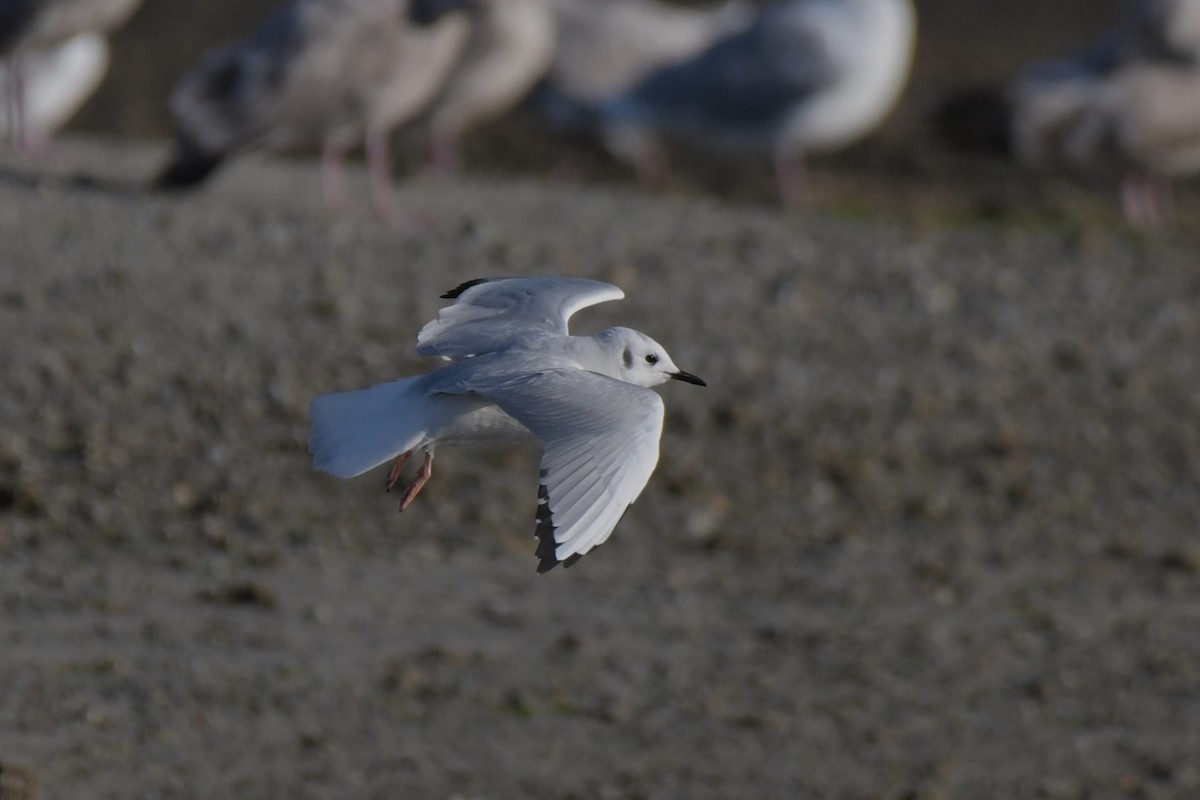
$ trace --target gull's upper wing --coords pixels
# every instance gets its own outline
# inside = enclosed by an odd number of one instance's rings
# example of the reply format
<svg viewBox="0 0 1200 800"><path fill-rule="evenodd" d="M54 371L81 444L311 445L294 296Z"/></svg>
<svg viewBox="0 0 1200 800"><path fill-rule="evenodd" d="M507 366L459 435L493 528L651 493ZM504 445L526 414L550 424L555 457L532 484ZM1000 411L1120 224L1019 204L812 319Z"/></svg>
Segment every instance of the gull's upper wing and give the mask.
<svg viewBox="0 0 1200 800"><path fill-rule="evenodd" d="M539 572L544 572L563 562L567 566L607 539L629 505L640 495L657 463L664 415L663 400L653 391L591 372L574 369L550 369L537 372L490 377L485 375L457 384L456 389L473 391L487 398L526 427L543 442L537 517Z"/></svg>
<svg viewBox="0 0 1200 800"><path fill-rule="evenodd" d="M494 351L503 347L514 339L536 331L567 335L569 318L582 308L625 297L623 291L616 286L598 281L570 278L501 278L469 281L442 296L455 302L440 311L436 319L425 325L418 334L417 354L455 359Z"/></svg>

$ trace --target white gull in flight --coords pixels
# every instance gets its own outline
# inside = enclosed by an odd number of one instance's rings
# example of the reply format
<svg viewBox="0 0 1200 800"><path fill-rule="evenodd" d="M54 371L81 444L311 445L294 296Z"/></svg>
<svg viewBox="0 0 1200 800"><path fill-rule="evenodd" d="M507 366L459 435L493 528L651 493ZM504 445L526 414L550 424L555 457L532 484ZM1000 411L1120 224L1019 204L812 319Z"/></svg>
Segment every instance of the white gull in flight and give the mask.
<svg viewBox="0 0 1200 800"><path fill-rule="evenodd" d="M664 415L662 398L647 388L674 379L704 386L703 380L676 367L662 346L638 331L616 326L590 336L569 336L568 320L578 309L624 297L622 290L607 283L573 278L507 278L470 281L442 296L455 301L419 331L417 354L444 357L449 363L431 372L362 390L323 395L311 401L309 446L316 469L349 479L394 459L385 488L395 485L407 460L419 450L423 463L401 497L400 510L406 509L429 479L436 446L513 444L535 436L543 445L536 522L538 572L545 572L561 563L568 566L608 538L629 505L640 495L657 463Z"/></svg>

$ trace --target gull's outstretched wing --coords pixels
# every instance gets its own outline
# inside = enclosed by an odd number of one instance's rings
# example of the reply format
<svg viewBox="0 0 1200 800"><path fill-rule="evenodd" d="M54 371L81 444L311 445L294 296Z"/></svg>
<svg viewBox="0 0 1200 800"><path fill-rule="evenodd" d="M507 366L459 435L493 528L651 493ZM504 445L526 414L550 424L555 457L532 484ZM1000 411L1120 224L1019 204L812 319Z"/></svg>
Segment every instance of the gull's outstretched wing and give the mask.
<svg viewBox="0 0 1200 800"><path fill-rule="evenodd" d="M545 572L563 562L567 566L607 539L630 504L640 495L657 463L664 415L664 403L654 391L591 372L574 369L555 369L468 381L471 390L487 398L526 427L543 442L537 517L539 572Z"/></svg>
<svg viewBox="0 0 1200 800"><path fill-rule="evenodd" d="M598 281L570 278L504 278L475 280L465 283L442 296L455 302L441 310L436 319L425 325L418 334L417 354L457 359L495 351L504 347L515 339L538 331L567 335L569 318L582 308L625 297L623 291L616 286Z"/></svg>

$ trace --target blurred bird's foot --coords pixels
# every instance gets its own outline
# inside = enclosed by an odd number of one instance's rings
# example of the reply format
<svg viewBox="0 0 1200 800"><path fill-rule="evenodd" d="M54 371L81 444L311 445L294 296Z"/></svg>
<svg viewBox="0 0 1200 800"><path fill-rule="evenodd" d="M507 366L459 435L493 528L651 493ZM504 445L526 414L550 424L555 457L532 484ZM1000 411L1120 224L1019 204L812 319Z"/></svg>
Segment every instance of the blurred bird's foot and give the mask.
<svg viewBox="0 0 1200 800"><path fill-rule="evenodd" d="M327 143L322 149L321 158L321 190L323 204L327 212L335 216L346 216L351 212L351 206L346 195L344 179L343 160L345 152L343 147Z"/></svg>
<svg viewBox="0 0 1200 800"><path fill-rule="evenodd" d="M570 151L566 151L560 157L548 176L550 180L559 183L572 184L582 182L586 171L577 153Z"/></svg>
<svg viewBox="0 0 1200 800"><path fill-rule="evenodd" d="M781 152L775 156L775 168L779 194L782 205L788 209L796 209L805 207L809 202L808 179L808 171L802 155L797 153Z"/></svg>
<svg viewBox="0 0 1200 800"><path fill-rule="evenodd" d="M59 154L59 147L48 136L26 130L19 133L14 140L14 150L20 155L28 159L43 161L52 159Z"/></svg>
<svg viewBox="0 0 1200 800"><path fill-rule="evenodd" d="M461 156L458 143L454 138L443 136L433 136L430 143L429 162L430 168L436 173L443 176L452 176L458 174L461 168Z"/></svg>
<svg viewBox="0 0 1200 800"><path fill-rule="evenodd" d="M1176 209L1172 189L1169 183L1161 177L1144 174L1128 174L1122 182L1121 189L1122 208L1127 221L1136 228L1145 231L1158 231L1170 226L1175 221Z"/></svg>
<svg viewBox="0 0 1200 800"><path fill-rule="evenodd" d="M368 135L365 142L372 209L378 220L392 227L404 227L410 221L396 209L392 170L392 156L389 139L385 133L373 133Z"/></svg>
<svg viewBox="0 0 1200 800"><path fill-rule="evenodd" d="M399 508L399 512L403 512L413 501L431 477L433 456L432 452L425 450L423 463L414 480L409 484L401 498Z"/></svg>
<svg viewBox="0 0 1200 800"><path fill-rule="evenodd" d="M644 140L634 153L633 162L636 177L640 185L647 188L662 189L671 182L671 168L665 151L656 141Z"/></svg>

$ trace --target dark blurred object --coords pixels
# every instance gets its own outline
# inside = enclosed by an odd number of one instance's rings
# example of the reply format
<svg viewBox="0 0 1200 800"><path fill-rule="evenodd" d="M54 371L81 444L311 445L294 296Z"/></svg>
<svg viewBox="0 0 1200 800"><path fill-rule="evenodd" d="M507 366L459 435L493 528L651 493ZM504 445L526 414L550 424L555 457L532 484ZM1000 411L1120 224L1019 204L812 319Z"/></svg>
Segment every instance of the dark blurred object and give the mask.
<svg viewBox="0 0 1200 800"><path fill-rule="evenodd" d="M1012 146L1011 128L1013 113L1013 105L1005 90L997 87L980 86L960 90L947 97L934 111L932 120L936 131L947 144L958 149L1000 155L1011 153Z"/></svg>
<svg viewBox="0 0 1200 800"><path fill-rule="evenodd" d="M37 0L5 0L0 5L0 54L6 53L12 49L31 24L35 17L38 5Z"/></svg>
<svg viewBox="0 0 1200 800"><path fill-rule="evenodd" d="M408 18L414 23L421 26L428 26L438 21L447 14L457 12L469 12L475 10L477 4L476 0L410 0L409 6L407 10Z"/></svg>

